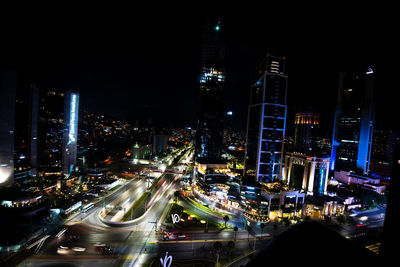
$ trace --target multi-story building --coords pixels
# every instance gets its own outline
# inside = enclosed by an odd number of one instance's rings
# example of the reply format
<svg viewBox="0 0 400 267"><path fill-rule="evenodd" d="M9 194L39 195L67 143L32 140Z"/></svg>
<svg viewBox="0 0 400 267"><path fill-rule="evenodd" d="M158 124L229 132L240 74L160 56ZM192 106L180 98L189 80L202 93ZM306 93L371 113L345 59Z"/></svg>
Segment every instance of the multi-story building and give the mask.
<svg viewBox="0 0 400 267"><path fill-rule="evenodd" d="M8 186L12 184L14 179L14 121L15 111L16 79L16 73L12 71L0 71L0 186Z"/></svg>
<svg viewBox="0 0 400 267"><path fill-rule="evenodd" d="M40 94L39 113L39 134L38 138L39 152L38 156L40 172L51 173L61 173L62 157L62 145L64 126L64 92L51 89L47 90L41 90Z"/></svg>
<svg viewBox="0 0 400 267"><path fill-rule="evenodd" d="M195 158L202 161L213 162L221 160L223 141L223 118L224 114L223 97L225 82L225 45L222 36L223 31L221 20L210 20L205 23L205 30L202 54L200 82L200 113L198 117L198 121L196 135Z"/></svg>
<svg viewBox="0 0 400 267"><path fill-rule="evenodd" d="M315 151L317 143L316 143L318 135L319 125L319 114L315 112L309 111L305 111L303 112L296 113L295 118L295 124L294 147L295 152L302 152L309 153Z"/></svg>
<svg viewBox="0 0 400 267"><path fill-rule="evenodd" d="M360 172L364 174L368 174L369 170L374 121L374 93L375 71L373 67L370 67L361 72L341 72L339 76L339 81L337 103L335 115L331 154L331 170L340 171L349 171Z"/></svg>
<svg viewBox="0 0 400 267"><path fill-rule="evenodd" d="M288 186L282 185L278 183L269 183L262 186L261 194L268 203L267 210L268 218L272 219L285 217L300 216L302 215L303 206L305 202L305 193Z"/></svg>
<svg viewBox="0 0 400 267"><path fill-rule="evenodd" d="M390 159L390 153L388 153L390 150L390 144L389 140L392 132L385 130L380 130L374 129L373 137L372 150L371 158L370 163L370 175L378 177L390 177L391 172Z"/></svg>
<svg viewBox="0 0 400 267"><path fill-rule="evenodd" d="M134 160L139 159L144 159L149 160L151 159L152 151L152 145L150 144L144 144L144 145L137 143L136 142L132 149L132 155Z"/></svg>
<svg viewBox="0 0 400 267"><path fill-rule="evenodd" d="M17 89L15 112L15 126L14 153L15 161L14 172L15 179L35 178L37 175L38 159L37 161L38 151L38 123L39 101L39 90L36 86L32 85L28 88L21 88Z"/></svg>
<svg viewBox="0 0 400 267"><path fill-rule="evenodd" d="M288 79L285 69L285 58L271 56L267 55L265 70L259 80L251 87L250 102L248 112L246 139L246 147L245 168L244 175L254 176L257 181L264 182L269 182L276 181L282 178L283 149L285 134L287 107L286 100Z"/></svg>
<svg viewBox="0 0 400 267"><path fill-rule="evenodd" d="M39 160L42 171L49 173L61 173L68 177L76 166L76 159L78 136L79 98L79 93L73 92L69 90L63 91L47 90L43 90L40 97L39 118L39 148L40 146Z"/></svg>
<svg viewBox="0 0 400 267"><path fill-rule="evenodd" d="M168 140L169 140L168 136L164 135L153 135L152 137L151 135L152 147L152 153L155 154L157 154L166 151L168 147Z"/></svg>
<svg viewBox="0 0 400 267"><path fill-rule="evenodd" d="M284 179L287 184L294 188L301 190L305 192L309 195L323 195L327 193L327 188L329 168L330 158L328 155L308 156L302 153L295 152L293 153L286 153L285 158Z"/></svg>

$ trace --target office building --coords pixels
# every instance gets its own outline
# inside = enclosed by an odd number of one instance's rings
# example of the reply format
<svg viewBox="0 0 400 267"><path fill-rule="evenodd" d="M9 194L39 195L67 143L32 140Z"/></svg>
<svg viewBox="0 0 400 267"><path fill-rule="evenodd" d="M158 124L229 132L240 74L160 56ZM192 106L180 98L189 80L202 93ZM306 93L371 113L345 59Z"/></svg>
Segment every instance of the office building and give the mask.
<svg viewBox="0 0 400 267"><path fill-rule="evenodd" d="M11 71L0 71L0 187L9 186L13 183L14 175L14 123L16 95L16 73Z"/></svg>
<svg viewBox="0 0 400 267"><path fill-rule="evenodd" d="M161 153L167 150L168 146L168 140L169 140L168 136L164 135L153 135L152 137L151 135L152 145L152 153L155 154Z"/></svg>
<svg viewBox="0 0 400 267"><path fill-rule="evenodd" d="M340 171L348 171L359 172L363 174L368 174L369 170L374 120L374 94L375 72L374 67L370 67L361 72L342 72L339 76L339 81L337 103L335 115L331 154L331 170Z"/></svg>
<svg viewBox="0 0 400 267"><path fill-rule="evenodd" d="M39 107L39 90L36 86L32 86L31 89L31 94L32 96L30 108L31 113L30 114L29 126L30 132L30 156L31 172L31 176L36 178L38 171L38 134L39 128L38 129Z"/></svg>
<svg viewBox="0 0 400 267"><path fill-rule="evenodd" d="M51 89L49 90L42 90L40 95L38 132L37 137L40 150L38 154L38 164L42 173L46 175L60 175L69 176L76 167L76 160L78 136L79 99L79 93L68 90L57 90Z"/></svg>
<svg viewBox="0 0 400 267"><path fill-rule="evenodd" d="M77 149L78 135L78 128L79 106L79 93L68 91L65 92L64 109L64 128L63 139L62 162L62 171L65 176L69 176L76 168Z"/></svg>
<svg viewBox="0 0 400 267"><path fill-rule="evenodd" d="M282 169L283 149L285 132L287 108L286 99L288 78L285 71L285 58L271 56L267 54L267 59L264 72L257 82L251 87L250 102L248 112L246 139L246 150L244 175L248 175L253 176L258 182L272 182L282 179Z"/></svg>
<svg viewBox="0 0 400 267"><path fill-rule="evenodd" d="M61 174L62 156L62 144L64 128L64 91L60 91L52 89L47 90L41 90L40 92L38 136L38 160L40 172L47 173Z"/></svg>
<svg viewBox="0 0 400 267"><path fill-rule="evenodd" d="M296 113L295 118L295 124L294 147L295 152L303 152L308 154L312 154L312 152L316 149L319 126L319 114L315 112L311 111L306 111L302 112Z"/></svg>
<svg viewBox="0 0 400 267"><path fill-rule="evenodd" d="M200 107L198 119L196 135L195 156L196 160L208 162L215 162L221 160L223 141L223 118L224 114L223 97L225 82L225 45L222 37L223 31L222 20L208 20L205 24L205 30L203 47L202 52L200 82Z"/></svg>
<svg viewBox="0 0 400 267"><path fill-rule="evenodd" d="M19 88L16 95L15 116L14 152L14 178L17 179L35 178L37 175L38 159L37 161L38 149L38 123L39 101L39 89L32 85L28 88Z"/></svg>

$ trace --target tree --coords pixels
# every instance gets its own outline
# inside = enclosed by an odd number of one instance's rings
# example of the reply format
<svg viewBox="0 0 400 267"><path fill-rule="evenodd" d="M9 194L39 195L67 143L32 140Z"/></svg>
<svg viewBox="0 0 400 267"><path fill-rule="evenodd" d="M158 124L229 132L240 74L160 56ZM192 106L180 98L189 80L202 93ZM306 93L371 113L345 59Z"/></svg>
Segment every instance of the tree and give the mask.
<svg viewBox="0 0 400 267"><path fill-rule="evenodd" d="M236 236L238 231L238 227L235 226L234 228L235 236L234 240L236 241Z"/></svg>
<svg viewBox="0 0 400 267"><path fill-rule="evenodd" d="M248 235L248 243L249 241L249 235L252 230L253 229L249 226L247 227Z"/></svg>
<svg viewBox="0 0 400 267"><path fill-rule="evenodd" d="M219 266L219 255L221 251L222 247L222 243L218 241L214 243L214 248L216 252L217 258L217 262L216 266Z"/></svg>
<svg viewBox="0 0 400 267"><path fill-rule="evenodd" d="M175 201L176 203L179 196L180 196L180 192L178 190L174 192L174 195Z"/></svg>
<svg viewBox="0 0 400 267"><path fill-rule="evenodd" d="M227 245L228 250L230 254L231 256L235 247L235 243L233 241L229 241Z"/></svg>
<svg viewBox="0 0 400 267"><path fill-rule="evenodd" d="M263 223L260 224L261 232L261 236L262 236L264 228L265 228L265 224Z"/></svg>
<svg viewBox="0 0 400 267"><path fill-rule="evenodd" d="M275 222L273 225L274 236L275 236L278 229L278 226Z"/></svg>
<svg viewBox="0 0 400 267"><path fill-rule="evenodd" d="M226 224L228 220L229 222L229 216L225 215L223 219L224 219L225 223L225 227L226 229Z"/></svg>

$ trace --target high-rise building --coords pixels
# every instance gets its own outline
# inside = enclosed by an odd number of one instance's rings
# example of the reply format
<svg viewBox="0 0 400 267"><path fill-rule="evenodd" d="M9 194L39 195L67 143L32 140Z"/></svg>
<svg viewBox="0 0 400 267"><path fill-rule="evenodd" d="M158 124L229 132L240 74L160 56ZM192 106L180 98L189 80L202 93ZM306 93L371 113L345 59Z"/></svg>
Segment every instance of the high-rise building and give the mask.
<svg viewBox="0 0 400 267"><path fill-rule="evenodd" d="M43 173L53 174L69 176L76 166L77 145L78 137L79 98L79 94L70 90L62 91L52 90L42 90L40 98L38 134L37 138L39 143L40 152L38 155L39 167Z"/></svg>
<svg viewBox="0 0 400 267"><path fill-rule="evenodd" d="M16 73L11 71L0 71L0 186L8 186L13 183L14 171L14 126L16 86Z"/></svg>
<svg viewBox="0 0 400 267"><path fill-rule="evenodd" d="M369 67L364 72L344 72L340 73L339 78L337 105L335 113L334 129L333 133L331 155L331 170L340 171L348 171L359 172L363 174L368 174L369 170L374 120L374 93L375 71L373 67Z"/></svg>
<svg viewBox="0 0 400 267"><path fill-rule="evenodd" d="M61 173L62 157L62 150L64 126L64 92L52 89L47 90L41 90L40 94L39 115L39 126L38 142L39 152L38 154L39 168L41 172L43 171L47 173Z"/></svg>
<svg viewBox="0 0 400 267"><path fill-rule="evenodd" d="M286 100L288 79L285 69L285 57L275 57L268 54L264 73L256 83L251 87L250 100L248 111L247 129L246 138L246 151L244 175L254 176L258 182L270 182L282 179L283 144L285 134L287 107Z"/></svg>
<svg viewBox="0 0 400 267"><path fill-rule="evenodd" d="M294 150L297 152L312 153L316 148L316 140L318 136L319 124L319 114L315 112L309 111L305 111L303 112L296 113L295 118L295 125L294 146Z"/></svg>
<svg viewBox="0 0 400 267"><path fill-rule="evenodd" d="M21 88L17 89L15 111L15 124L14 147L14 179L23 179L37 176L37 172L38 162L37 157L38 153L37 148L38 150L38 123L39 101L39 90L36 86L32 85L28 88Z"/></svg>
<svg viewBox="0 0 400 267"><path fill-rule="evenodd" d="M213 162L221 160L223 141L223 119L224 113L223 98L223 94L225 83L225 45L222 37L223 31L222 20L210 20L205 23L205 30L201 64L200 87L200 113L198 117L198 122L196 134L195 156L196 160L200 160L209 162Z"/></svg>
<svg viewBox="0 0 400 267"><path fill-rule="evenodd" d="M74 169L75 171L77 154L78 130L79 102L79 93L68 91L65 92L64 107L64 127L63 140L62 163L62 171L65 176L69 176Z"/></svg>
<svg viewBox="0 0 400 267"><path fill-rule="evenodd" d="M32 177L36 177L38 172L38 135L39 127L38 129L39 107L39 90L36 86L32 86L31 89L31 94L32 98L30 102L31 103L30 108L30 117L29 121L30 137L30 155L31 173Z"/></svg>

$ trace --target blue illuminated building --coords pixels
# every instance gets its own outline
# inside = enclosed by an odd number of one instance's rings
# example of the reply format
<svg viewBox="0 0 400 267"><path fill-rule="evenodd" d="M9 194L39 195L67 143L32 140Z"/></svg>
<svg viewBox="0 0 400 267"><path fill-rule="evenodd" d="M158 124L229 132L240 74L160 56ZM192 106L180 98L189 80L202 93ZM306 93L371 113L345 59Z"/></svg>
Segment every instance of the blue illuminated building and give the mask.
<svg viewBox="0 0 400 267"><path fill-rule="evenodd" d="M63 141L62 164L62 171L65 176L70 176L71 172L75 170L76 165L78 133L78 126L79 104L79 94L75 92L66 91L65 95L64 104L64 130Z"/></svg>
<svg viewBox="0 0 400 267"><path fill-rule="evenodd" d="M253 176L257 182L274 182L282 179L283 150L286 122L287 107L286 100L288 79L285 69L285 58L267 55L265 68L260 72L261 76L257 82L251 87L250 102L248 112L246 139L246 152L244 176Z"/></svg>
<svg viewBox="0 0 400 267"><path fill-rule="evenodd" d="M361 72L344 72L340 73L339 78L337 105L335 115L331 155L332 162L329 170L358 172L364 174L368 174L371 154L373 129L374 125L374 94L375 72L374 67L370 67Z"/></svg>

